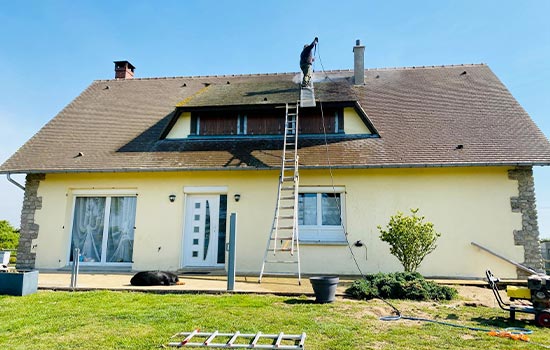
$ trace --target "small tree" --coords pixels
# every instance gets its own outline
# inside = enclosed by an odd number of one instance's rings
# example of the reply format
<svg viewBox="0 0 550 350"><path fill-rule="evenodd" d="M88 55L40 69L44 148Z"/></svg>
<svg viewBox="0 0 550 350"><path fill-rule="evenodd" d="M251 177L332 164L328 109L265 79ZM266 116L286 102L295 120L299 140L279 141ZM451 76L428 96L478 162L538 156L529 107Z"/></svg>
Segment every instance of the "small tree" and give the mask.
<svg viewBox="0 0 550 350"><path fill-rule="evenodd" d="M14 250L18 248L19 240L19 230L18 230L11 226L9 222L5 220L0 220L0 250L3 249L10 250Z"/></svg>
<svg viewBox="0 0 550 350"><path fill-rule="evenodd" d="M419 209L411 209L412 216L404 216L404 213L398 211L396 215L392 216L384 231L380 225L377 227L381 234L380 239L386 242L390 245L390 252L400 261L404 268L405 272L415 272L425 257L437 247L435 242L441 234L435 231L432 222L424 222L424 216L420 217L416 215Z"/></svg>

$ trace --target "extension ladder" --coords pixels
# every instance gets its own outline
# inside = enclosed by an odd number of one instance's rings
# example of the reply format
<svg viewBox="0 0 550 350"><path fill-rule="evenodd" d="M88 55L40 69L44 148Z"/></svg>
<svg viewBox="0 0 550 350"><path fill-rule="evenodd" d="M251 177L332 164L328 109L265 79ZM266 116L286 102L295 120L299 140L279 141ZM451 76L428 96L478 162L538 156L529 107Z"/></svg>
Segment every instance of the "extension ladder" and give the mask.
<svg viewBox="0 0 550 350"><path fill-rule="evenodd" d="M299 335L286 335L282 332L278 334L264 334L260 332L253 334L242 334L238 331L234 333L220 333L216 331L212 333L199 332L199 329L192 332L184 332L175 334L172 338L185 337L183 340L169 343L168 347L191 347L214 348L238 348L261 349L280 349L284 350L299 349L304 349L306 333ZM222 341L228 339L226 342L214 342L216 337L223 338ZM196 340L193 342L190 340Z"/></svg>
<svg viewBox="0 0 550 350"><path fill-rule="evenodd" d="M314 90L313 85L312 83L311 87L304 88L301 88L300 95L300 107L315 107L316 105Z"/></svg>
<svg viewBox="0 0 550 350"><path fill-rule="evenodd" d="M301 286L300 258L299 254L298 213L298 193L299 183L298 160L297 150L298 144L298 114L299 102L294 105L286 104L285 109L286 110L281 170L279 180L277 199L273 223L270 233L265 252L258 282L260 283L264 274L266 274L266 264L269 264L270 270L282 264L297 264L297 272L298 282ZM287 275L292 274L285 268L283 270L288 272L269 272L270 275Z"/></svg>

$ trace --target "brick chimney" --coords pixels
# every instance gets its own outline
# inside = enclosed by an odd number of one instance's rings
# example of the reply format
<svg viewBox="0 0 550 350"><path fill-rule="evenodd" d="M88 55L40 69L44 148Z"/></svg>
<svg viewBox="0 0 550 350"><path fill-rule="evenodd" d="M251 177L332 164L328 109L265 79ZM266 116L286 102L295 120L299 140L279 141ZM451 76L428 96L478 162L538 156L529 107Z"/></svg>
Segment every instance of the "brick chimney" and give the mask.
<svg viewBox="0 0 550 350"><path fill-rule="evenodd" d="M114 61L115 65L115 79L133 79L135 67L129 62L127 61Z"/></svg>
<svg viewBox="0 0 550 350"><path fill-rule="evenodd" d="M364 64L364 56L365 46L360 46L360 39L356 39L356 44L353 48L354 56L354 85L362 85L365 83Z"/></svg>

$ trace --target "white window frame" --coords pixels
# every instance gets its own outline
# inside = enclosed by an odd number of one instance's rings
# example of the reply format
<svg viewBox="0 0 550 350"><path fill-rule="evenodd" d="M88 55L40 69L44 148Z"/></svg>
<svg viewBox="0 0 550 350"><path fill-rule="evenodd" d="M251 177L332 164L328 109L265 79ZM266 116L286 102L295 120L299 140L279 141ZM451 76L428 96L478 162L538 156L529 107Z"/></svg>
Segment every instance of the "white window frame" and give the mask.
<svg viewBox="0 0 550 350"><path fill-rule="evenodd" d="M125 189L100 189L82 190L71 190L72 198L72 208L70 225L68 251L66 260L68 264L72 264L70 260L72 247L74 218L77 197L105 197L105 203L104 222L102 244L102 262L80 262L80 265L85 266L107 266L130 267L132 266L132 262L106 262L104 253L107 249L109 224L110 220L109 217L110 213L111 201L112 197L139 197L135 190Z"/></svg>
<svg viewBox="0 0 550 350"><path fill-rule="evenodd" d="M340 186L336 187L326 186L320 186L316 187L300 187L298 192L301 194L312 193L317 194L317 225L299 225L299 238L301 244L346 244L345 229L346 222L345 215L346 210L345 201L345 187ZM335 194L335 193L340 195L340 211L341 225L322 225L322 194Z"/></svg>

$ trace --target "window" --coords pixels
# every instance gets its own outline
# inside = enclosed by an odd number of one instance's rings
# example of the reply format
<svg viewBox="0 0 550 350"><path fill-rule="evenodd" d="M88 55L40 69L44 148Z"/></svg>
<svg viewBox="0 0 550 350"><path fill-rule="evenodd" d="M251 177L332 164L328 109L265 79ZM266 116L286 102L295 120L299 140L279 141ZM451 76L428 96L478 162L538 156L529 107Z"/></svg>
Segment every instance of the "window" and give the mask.
<svg viewBox="0 0 550 350"><path fill-rule="evenodd" d="M345 242L345 235L342 220L343 220L344 206L342 194L343 190L334 191L318 192L313 189L300 189L298 200L298 218L300 241L325 243L336 242Z"/></svg>
<svg viewBox="0 0 550 350"><path fill-rule="evenodd" d="M73 217L70 261L74 259L73 254L75 247L80 249L80 258L83 263L106 264L114 263L116 264L132 262L136 205L136 196L77 196L75 200Z"/></svg>
<svg viewBox="0 0 550 350"><path fill-rule="evenodd" d="M224 111L214 111L192 112L191 119L190 134L197 136L237 136L247 135L251 136L262 135L280 135L284 134L284 122L285 120L284 109L266 109L264 110L254 110L238 111L234 110ZM299 120L299 132L303 134L322 134L326 132L328 134L343 133L343 109L334 107L326 107L323 114L319 108L308 108L300 111Z"/></svg>
<svg viewBox="0 0 550 350"><path fill-rule="evenodd" d="M239 127L238 124L239 119L238 116L230 113L226 114L222 113L211 113L207 114L203 114L194 118L192 116L192 122L191 133L198 135L208 136L221 135L234 135L238 134Z"/></svg>

